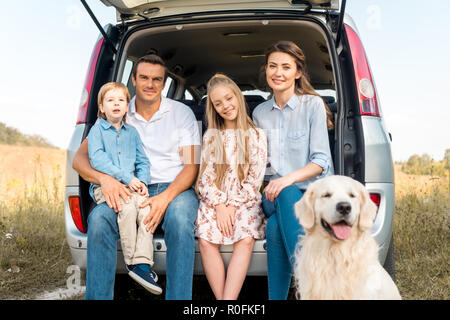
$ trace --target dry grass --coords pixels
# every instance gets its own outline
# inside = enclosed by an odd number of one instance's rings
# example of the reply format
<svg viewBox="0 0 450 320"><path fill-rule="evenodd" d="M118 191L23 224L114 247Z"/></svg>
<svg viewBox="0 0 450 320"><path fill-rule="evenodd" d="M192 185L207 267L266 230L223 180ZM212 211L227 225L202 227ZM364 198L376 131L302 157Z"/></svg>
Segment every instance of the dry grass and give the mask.
<svg viewBox="0 0 450 320"><path fill-rule="evenodd" d="M63 285L65 281L65 274L67 266L72 262L65 238L63 201L64 197L64 173L65 151L44 148L7 146L0 146L0 151L3 155L0 161L1 182L0 199L0 272L0 299L16 299L33 297L39 291Z"/></svg>
<svg viewBox="0 0 450 320"><path fill-rule="evenodd" d="M65 287L68 276L65 271L72 262L65 238L63 205L64 199L65 151L52 149L29 147L5 146L0 145L0 173L0 282L0 299L22 299L31 298L43 291L58 287ZM396 203L394 221L394 232L397 284L404 299L450 299L450 261L448 244L450 243L450 177L413 176L402 173L396 165ZM205 294L209 287L197 279L194 285L195 297L200 291ZM130 294L131 288L124 287L125 293L124 298L139 299L143 293L140 289L135 289L137 296Z"/></svg>
<svg viewBox="0 0 450 320"><path fill-rule="evenodd" d="M437 300L448 300L450 296L450 257L449 253L450 233L450 177L415 176L402 173L397 166L396 175L396 201L394 221L394 236L397 283L404 299Z"/></svg>

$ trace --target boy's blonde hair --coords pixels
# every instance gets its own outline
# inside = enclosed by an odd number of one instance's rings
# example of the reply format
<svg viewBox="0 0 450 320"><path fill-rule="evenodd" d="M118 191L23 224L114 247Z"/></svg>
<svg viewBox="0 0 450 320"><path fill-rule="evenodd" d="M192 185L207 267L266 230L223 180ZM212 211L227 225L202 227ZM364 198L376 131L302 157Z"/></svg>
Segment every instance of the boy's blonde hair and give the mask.
<svg viewBox="0 0 450 320"><path fill-rule="evenodd" d="M129 104L130 100L130 95L128 89L124 84L117 82L108 82L101 87L98 94L98 106L102 105L103 104L103 100L107 92L114 89L122 89L124 94L125 94L127 100L127 104ZM98 108L98 118L102 118L106 120L106 115L102 112L101 111L99 107ZM126 119L126 113L123 117L123 120L125 123Z"/></svg>

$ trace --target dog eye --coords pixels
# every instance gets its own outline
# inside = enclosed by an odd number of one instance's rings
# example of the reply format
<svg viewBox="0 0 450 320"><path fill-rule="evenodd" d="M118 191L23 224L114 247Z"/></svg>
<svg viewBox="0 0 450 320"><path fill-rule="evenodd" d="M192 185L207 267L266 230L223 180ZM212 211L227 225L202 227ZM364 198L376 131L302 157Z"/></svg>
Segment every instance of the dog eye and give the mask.
<svg viewBox="0 0 450 320"><path fill-rule="evenodd" d="M328 192L322 195L323 198L327 198L331 197L331 193Z"/></svg>
<svg viewBox="0 0 450 320"><path fill-rule="evenodd" d="M355 195L353 193L349 193L349 195L351 198L355 198Z"/></svg>

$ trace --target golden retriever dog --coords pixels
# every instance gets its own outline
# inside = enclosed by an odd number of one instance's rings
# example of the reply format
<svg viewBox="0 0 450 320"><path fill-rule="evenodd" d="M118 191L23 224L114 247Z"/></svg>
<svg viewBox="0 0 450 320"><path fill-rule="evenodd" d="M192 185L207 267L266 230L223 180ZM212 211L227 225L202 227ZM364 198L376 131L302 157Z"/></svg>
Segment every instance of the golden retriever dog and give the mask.
<svg viewBox="0 0 450 320"><path fill-rule="evenodd" d="M294 276L296 281L297 294L302 300L317 299L324 299L328 300L343 299L347 300L354 299L370 300L375 299L401 299L398 289L392 279L378 261L378 246L370 232L377 210L364 186L359 182L348 177L336 175L317 180L310 185L301 200L295 204L296 215L305 230L306 234L298 243L295 258Z"/></svg>

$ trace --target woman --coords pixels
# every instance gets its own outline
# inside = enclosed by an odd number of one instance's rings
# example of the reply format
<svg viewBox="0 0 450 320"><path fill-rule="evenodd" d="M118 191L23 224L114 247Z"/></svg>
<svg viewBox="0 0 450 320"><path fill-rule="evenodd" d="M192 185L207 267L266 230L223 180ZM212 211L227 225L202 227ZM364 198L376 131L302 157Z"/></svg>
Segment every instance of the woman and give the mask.
<svg viewBox="0 0 450 320"><path fill-rule="evenodd" d="M262 129L256 129L251 119L247 115L244 97L237 85L229 78L218 73L209 80L207 87L207 99L206 112L208 129L203 138L200 172L196 187L200 200L195 234L199 239L199 246L204 270L209 283L216 298L227 300L237 299L249 266L255 239L263 239L265 235L265 222L261 207L261 194L259 190L263 180L267 157L267 139ZM233 244L234 248L226 274L224 264L219 249L219 244Z"/></svg>
<svg viewBox="0 0 450 320"><path fill-rule="evenodd" d="M295 216L294 205L301 198L309 183L316 179L333 174L333 167L330 152L327 127L331 127L332 123L327 114L331 115L320 96L315 92L308 80L305 64L305 57L302 50L294 43L289 41L280 41L269 47L266 53L266 62L264 67L265 79L273 94L272 98L261 104L254 110L253 117L255 124L266 131L268 138L268 159L269 163L265 180L269 181L264 190L262 202L264 212L268 219L266 230L268 267L269 300L282 300L287 298L292 274L292 268L294 261L294 251L300 235L305 233Z"/></svg>

